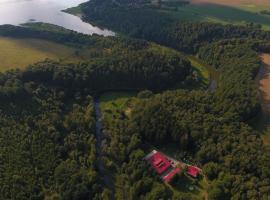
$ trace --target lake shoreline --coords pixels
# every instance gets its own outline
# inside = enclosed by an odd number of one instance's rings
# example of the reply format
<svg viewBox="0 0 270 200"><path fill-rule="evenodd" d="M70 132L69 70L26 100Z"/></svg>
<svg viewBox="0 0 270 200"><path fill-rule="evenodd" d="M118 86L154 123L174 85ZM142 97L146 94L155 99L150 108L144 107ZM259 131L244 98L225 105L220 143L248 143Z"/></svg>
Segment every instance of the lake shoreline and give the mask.
<svg viewBox="0 0 270 200"><path fill-rule="evenodd" d="M88 35L96 34L106 36L112 36L115 34L111 31L106 29L102 29L97 26L93 25L82 20L83 16L78 13L78 11L76 15L76 9L79 10L81 4L88 0L72 0L68 1L60 0L56 2L52 0L40 1L31 1L7 0L5 3L1 4L0 11L0 25L10 24L11 25L18 26L29 23L39 23L50 24L61 27L65 29Z"/></svg>

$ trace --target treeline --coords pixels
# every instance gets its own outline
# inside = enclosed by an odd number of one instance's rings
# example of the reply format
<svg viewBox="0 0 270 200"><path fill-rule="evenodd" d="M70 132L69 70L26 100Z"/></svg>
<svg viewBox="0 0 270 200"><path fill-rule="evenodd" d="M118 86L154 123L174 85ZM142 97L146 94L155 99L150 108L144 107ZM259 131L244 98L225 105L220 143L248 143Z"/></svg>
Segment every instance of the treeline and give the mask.
<svg viewBox="0 0 270 200"><path fill-rule="evenodd" d="M270 34L260 30L260 28L253 24L249 24L248 26L241 26L225 25L200 22L192 22L180 21L168 13L170 12L160 12L156 9L144 8L133 8L122 6L111 0L100 1L94 0L95 1L90 1L82 5L82 10L84 14L84 20L89 22L94 23L120 33L123 33L132 37L144 39L156 42L163 45L169 46L188 53L195 53L201 45L202 47L205 42L211 42L221 39L244 38L263 39L270 40Z"/></svg>
<svg viewBox="0 0 270 200"><path fill-rule="evenodd" d="M60 64L62 63L52 61L42 62L30 67L25 71L21 72L19 75L23 81L34 81L47 83L48 85L69 88L69 92L75 90L78 88L85 89L88 91L97 92L111 90L138 90L143 89L162 90L173 86L181 82L185 82L186 78L192 73L192 70L189 62L182 58L177 54L164 54L149 50L141 50L134 52L126 52L125 54L112 57L105 57L97 59L93 59L89 62L74 64Z"/></svg>
<svg viewBox="0 0 270 200"><path fill-rule="evenodd" d="M232 112L237 113L238 120L245 121L249 119L254 117L260 110L260 106L259 101L257 97L257 89L254 80L258 72L261 65L262 64L258 54L254 49L256 46L253 40L227 40L225 41L221 41L207 45L199 49L198 56L209 64L219 69L221 73L221 77L219 82L219 86L215 94L219 100L219 105L223 105L222 109L221 109L225 116L227 112Z"/></svg>
<svg viewBox="0 0 270 200"><path fill-rule="evenodd" d="M155 90L162 90L186 79L192 72L189 62L175 51L142 41L127 39L113 39L94 36L91 40L95 41L96 46L86 45L82 48L89 48L90 54L95 56L87 62L67 64L63 61L52 61L48 60L34 64L23 70L13 70L0 74L0 121L1 125L0 134L0 199L12 199L16 200L33 199L62 199L66 200L103 199L110 198L111 194L104 186L101 174L97 170L95 131L95 122L93 108L93 100L92 96L104 90L133 89L149 88ZM133 177L130 182L131 186L130 191L134 197L146 196L153 199L158 195L165 198L166 187L158 182L154 183L155 178L152 173L146 173L144 164L141 159L145 154L138 148L139 138L131 135L125 141L133 140L123 155L128 164L122 167L126 174L133 173ZM124 176L120 176L116 184L127 184L123 180L129 180ZM140 182L142 174L146 179ZM134 172L134 165L138 166ZM119 193L118 196L125 195Z"/></svg>
<svg viewBox="0 0 270 200"><path fill-rule="evenodd" d="M139 9L120 6L111 1L92 1L83 5L84 19L127 35L152 41L189 53L193 53L218 69L221 75L217 89L214 93L180 91L176 92L168 92L140 101L133 108L131 117L128 121L120 117L117 122L112 122L107 125L109 142L108 147L111 151L105 150L112 163L117 154L110 148L118 147L124 150L127 145L118 138L124 138L128 131L133 135L139 135L141 140L153 145L160 144L176 143L184 156L189 155L199 161L210 183L208 190L208 198L212 200L223 199L230 199L234 200L243 199L268 199L270 195L270 182L269 178L270 172L266 166L270 159L270 153L264 145L258 133L253 130L244 122L257 114L260 109L254 79L259 69L261 63L258 54L259 50L268 49L268 46L262 45L269 40L270 33L260 30L257 25L237 26L195 22L181 22L165 14L153 9ZM127 123L126 128L121 128L122 132L115 130L123 123ZM120 170L122 165L118 164L117 176L124 172ZM117 136L113 138L114 132Z"/></svg>
<svg viewBox="0 0 270 200"><path fill-rule="evenodd" d="M34 30L30 28L9 26L0 26L0 35L12 37L31 38L36 38L59 42L70 45L78 49L75 53L83 57L83 62L76 64L67 64L63 61L57 62L52 61L42 62L27 70L18 74L22 79L27 81L32 79L41 81L45 81L49 84L60 85L71 88L86 87L90 90L94 91L107 90L115 90L128 89L132 90L143 89L160 90L171 87L179 83L184 83L186 80L193 81L193 70L189 61L184 56L173 50L141 40L132 39L123 37L106 37L94 35L90 37L82 34L76 34L72 32L64 32L56 33L49 31ZM12 89L19 87L11 87L9 95L3 90L2 97L8 96L12 97ZM16 85L17 82L8 81L8 84ZM17 96L20 93L16 92Z"/></svg>
<svg viewBox="0 0 270 200"><path fill-rule="evenodd" d="M256 96L256 89L254 84L254 80L260 64L256 51L262 50L262 44L266 43L270 37L269 32L263 31L254 25L242 26L225 25L199 22L182 22L170 16L169 14L161 13L152 9L146 9L126 8L120 7L109 0L101 2L91 1L82 6L88 21L95 21L102 25L133 37L142 38L162 44L188 53L199 54L199 57L215 67L219 69L222 78L219 82L219 88L216 95L220 97L221 104L229 106L224 107L224 111L231 109L237 110L239 120L246 120L252 117L259 109L258 102ZM125 31L126 23L130 23L130 27ZM113 15L110 22L106 19ZM103 13L106 9L107 14ZM110 7L106 4L112 4ZM145 14L138 14L140 12Z"/></svg>

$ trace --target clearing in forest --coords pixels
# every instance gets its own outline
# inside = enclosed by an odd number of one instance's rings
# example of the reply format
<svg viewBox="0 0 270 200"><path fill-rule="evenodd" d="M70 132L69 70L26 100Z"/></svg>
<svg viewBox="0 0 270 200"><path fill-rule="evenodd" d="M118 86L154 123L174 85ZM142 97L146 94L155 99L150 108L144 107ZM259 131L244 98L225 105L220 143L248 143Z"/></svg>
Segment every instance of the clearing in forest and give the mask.
<svg viewBox="0 0 270 200"><path fill-rule="evenodd" d="M1 59L0 68L1 72L11 69L19 68L22 69L31 64L47 59L61 59L69 61L74 60L80 60L75 54L76 50L70 47L55 43L44 40L34 39L16 39L12 38L0 37L0 61Z"/></svg>

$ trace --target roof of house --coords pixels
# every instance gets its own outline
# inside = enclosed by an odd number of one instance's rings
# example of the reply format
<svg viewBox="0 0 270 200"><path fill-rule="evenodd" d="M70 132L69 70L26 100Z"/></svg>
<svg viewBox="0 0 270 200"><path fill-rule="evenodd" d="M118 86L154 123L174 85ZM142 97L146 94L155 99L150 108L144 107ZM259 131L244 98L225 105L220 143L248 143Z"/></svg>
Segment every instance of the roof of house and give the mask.
<svg viewBox="0 0 270 200"><path fill-rule="evenodd" d="M178 168L175 168L169 172L166 176L163 177L163 180L168 183L169 182L170 182L175 175L179 172L181 171L181 169L177 167Z"/></svg>
<svg viewBox="0 0 270 200"><path fill-rule="evenodd" d="M196 177L197 177L200 172L200 169L194 166L188 166L187 173L188 174L191 176Z"/></svg>
<svg viewBox="0 0 270 200"><path fill-rule="evenodd" d="M147 160L151 165L157 172L159 174L161 174L168 169L171 165L169 161L164 155L159 152L155 152L152 156L147 159Z"/></svg>

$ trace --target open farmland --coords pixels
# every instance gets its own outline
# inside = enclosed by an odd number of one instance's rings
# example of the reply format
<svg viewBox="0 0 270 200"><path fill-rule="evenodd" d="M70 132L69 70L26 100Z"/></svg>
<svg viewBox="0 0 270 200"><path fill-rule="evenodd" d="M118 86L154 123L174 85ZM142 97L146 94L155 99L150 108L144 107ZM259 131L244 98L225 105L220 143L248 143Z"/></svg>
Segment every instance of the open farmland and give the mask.
<svg viewBox="0 0 270 200"><path fill-rule="evenodd" d="M240 0L236 1L228 0L222 0L218 1L212 0L191 0L191 4L184 6L177 7L177 11L164 11L169 12L175 17L179 19L186 20L204 21L217 23L228 24L246 25L248 23L260 24L264 30L270 30L270 15L263 15L259 13L264 10L270 11L270 1L263 0L259 1L253 0L247 1L249 0Z"/></svg>
<svg viewBox="0 0 270 200"><path fill-rule="evenodd" d="M258 5L264 5L262 6L269 5L270 7L270 1L268 0L192 0L193 3L201 4L204 3L211 3L223 5L229 5L227 6L236 5L234 6L243 5L253 5L251 4Z"/></svg>
<svg viewBox="0 0 270 200"><path fill-rule="evenodd" d="M10 38L0 37L0 61L1 59L0 67L0 72L5 71L10 69L19 68L24 68L29 65L47 59L62 59L69 60L72 58L72 60L80 59L75 57L75 49L59 44L47 41L35 39L16 39Z"/></svg>

